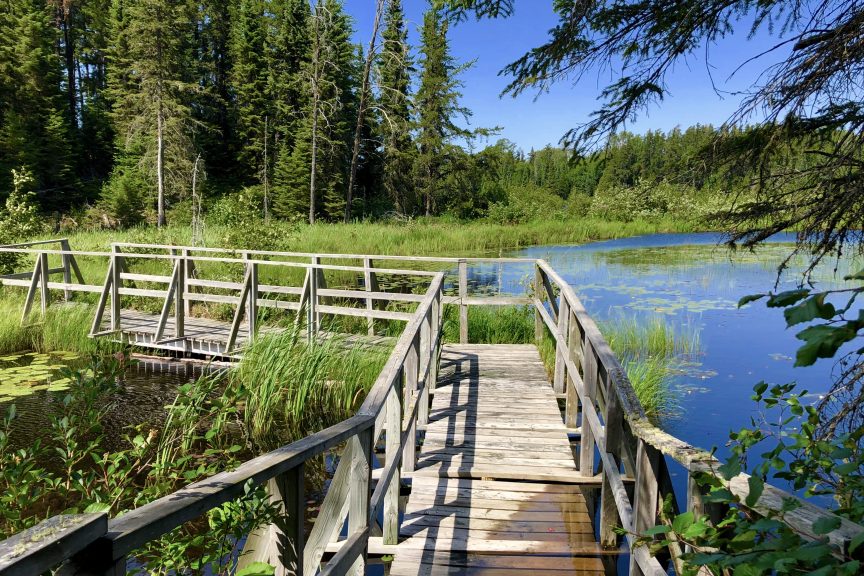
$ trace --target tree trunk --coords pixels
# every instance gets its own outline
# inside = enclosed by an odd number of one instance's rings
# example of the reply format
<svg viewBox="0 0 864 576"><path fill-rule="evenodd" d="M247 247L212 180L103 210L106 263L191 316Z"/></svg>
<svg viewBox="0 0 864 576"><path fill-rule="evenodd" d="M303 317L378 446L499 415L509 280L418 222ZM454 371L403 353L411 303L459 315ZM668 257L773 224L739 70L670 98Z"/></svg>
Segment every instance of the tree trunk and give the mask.
<svg viewBox="0 0 864 576"><path fill-rule="evenodd" d="M67 80L67 95L69 110L69 121L74 132L78 128L77 107L76 82L76 66L74 48L72 37L71 26L72 12L73 8L70 4L68 8L61 6L58 8L61 12L64 49L64 56Z"/></svg>
<svg viewBox="0 0 864 576"><path fill-rule="evenodd" d="M355 129L352 154L346 200L344 219L345 224L350 221L354 187L356 178L361 139L368 97L371 72L377 40L380 21L384 10L385 0L377 0L372 34L366 56L364 67L357 118Z"/></svg>
<svg viewBox="0 0 864 576"><path fill-rule="evenodd" d="M162 106L160 101L157 116L157 216L157 226L160 228L166 224L165 211L164 171L164 116Z"/></svg>

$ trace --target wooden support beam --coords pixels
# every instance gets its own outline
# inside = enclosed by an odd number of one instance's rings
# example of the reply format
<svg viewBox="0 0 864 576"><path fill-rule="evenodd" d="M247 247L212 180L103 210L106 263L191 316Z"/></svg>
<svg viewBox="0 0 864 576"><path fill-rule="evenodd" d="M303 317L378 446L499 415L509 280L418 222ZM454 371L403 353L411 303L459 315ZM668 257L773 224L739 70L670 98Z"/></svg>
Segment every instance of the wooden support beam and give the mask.
<svg viewBox="0 0 864 576"><path fill-rule="evenodd" d="M371 258L367 257L363 260L364 272L364 280L365 290L368 292L378 292L378 286L377 277L374 271L372 270L373 262ZM367 321L367 329L368 335L373 336L375 335L375 329L374 318L370 315ZM366 305L367 311L371 313L374 307L374 302L372 298L366 298Z"/></svg>
<svg viewBox="0 0 864 576"><path fill-rule="evenodd" d="M348 533L353 535L364 533L368 536L370 518L369 514L371 475L373 451L373 429L366 429L350 439L349 443L355 444L352 451L352 464L349 497ZM364 542L359 554L348 573L354 576L361 576L365 573L366 557L366 547Z"/></svg>
<svg viewBox="0 0 864 576"><path fill-rule="evenodd" d="M464 344L468 343L468 301L468 284L467 261L461 258L458 265L458 285L460 302L459 307L459 319L460 343Z"/></svg>
<svg viewBox="0 0 864 576"><path fill-rule="evenodd" d="M394 387L387 397L386 406L385 466L394 466L393 477L387 484L384 499L383 528L383 544L398 544L400 526L399 515L399 501L401 480L397 462L401 457L402 409L398 391Z"/></svg>

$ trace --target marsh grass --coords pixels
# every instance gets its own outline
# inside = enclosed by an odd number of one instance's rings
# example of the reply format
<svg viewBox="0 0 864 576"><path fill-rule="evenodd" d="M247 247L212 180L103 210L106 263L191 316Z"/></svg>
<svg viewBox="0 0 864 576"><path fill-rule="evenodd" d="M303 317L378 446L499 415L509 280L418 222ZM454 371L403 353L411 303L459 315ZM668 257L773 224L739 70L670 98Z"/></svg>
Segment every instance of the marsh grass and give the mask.
<svg viewBox="0 0 864 576"><path fill-rule="evenodd" d="M700 342L698 330L687 327L677 329L661 316L641 318L623 316L600 324L601 331L615 353L621 361L647 415L654 420L676 413L677 402L670 384L677 368L686 360L699 352Z"/></svg>
<svg viewBox="0 0 864 576"><path fill-rule="evenodd" d="M261 450L273 449L350 417L359 406L386 362L390 351L377 348L346 348L343 340L335 337L308 345L298 329L260 337L246 350L241 361L229 374L227 394L243 405L243 420L245 429L252 443Z"/></svg>
<svg viewBox="0 0 864 576"><path fill-rule="evenodd" d="M445 218L420 218L406 222L361 222L346 224L320 224L298 226L294 223L276 222L270 224L275 230L273 246L268 246L269 250L323 253L432 255L446 256L487 254L531 245L555 243L578 243L600 239L610 239L651 233L694 230L693 223L673 220L619 222L602 219L545 220L516 225L504 225L482 220L463 222ZM190 245L191 229L186 226L169 226L161 229L139 227L121 231L81 231L68 235L73 250L107 251L112 241ZM222 226L207 224L204 245L231 248L244 248L240 246L226 245L227 229Z"/></svg>
<svg viewBox="0 0 864 576"><path fill-rule="evenodd" d="M499 344L523 344L534 343L534 320L533 308L526 306L473 306L468 308L468 341L472 343ZM459 311L458 306L449 305L445 307L443 319L443 339L445 343L454 343L459 342Z"/></svg>

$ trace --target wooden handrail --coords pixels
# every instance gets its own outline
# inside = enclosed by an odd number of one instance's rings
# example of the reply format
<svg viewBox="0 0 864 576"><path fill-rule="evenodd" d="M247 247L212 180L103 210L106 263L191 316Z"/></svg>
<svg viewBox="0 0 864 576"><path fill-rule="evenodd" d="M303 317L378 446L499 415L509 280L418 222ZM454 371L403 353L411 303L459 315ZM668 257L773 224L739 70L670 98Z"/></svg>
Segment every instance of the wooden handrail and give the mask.
<svg viewBox="0 0 864 576"><path fill-rule="evenodd" d="M601 493L601 539L605 545L615 545L618 536L608 528L616 516L632 544L634 536L655 525L658 519L658 507L671 488L671 479L662 457L666 455L686 469L690 480L688 501L683 509L700 511L700 496L695 481L695 474L708 473L719 477L717 470L721 463L710 453L686 443L655 426L648 418L624 369L570 285L543 259L536 261L536 282L550 299L554 298L552 284L560 291L557 316L553 317L541 299L536 286L534 302L537 317L553 337L556 345L555 384L563 384L566 373L568 401L564 420L576 426L578 409L581 414L580 472L587 473L585 467L588 462L593 463L595 444L599 454L604 476ZM826 536L839 552L844 551L853 537L864 531L864 527L837 516L777 487L768 485L752 509L761 515L780 513L789 498L799 502L797 510L783 511L782 520L799 533L814 539L819 537L812 529L813 522L822 516L838 519L841 525ZM634 550L631 559L645 573L664 573L658 562L643 549ZM726 484L730 491L744 501L749 493L748 475L740 474ZM623 464L627 473L635 476L634 498L630 498L624 486L620 469ZM600 384L596 390L590 389L589 382ZM591 441L586 443L586 432Z"/></svg>

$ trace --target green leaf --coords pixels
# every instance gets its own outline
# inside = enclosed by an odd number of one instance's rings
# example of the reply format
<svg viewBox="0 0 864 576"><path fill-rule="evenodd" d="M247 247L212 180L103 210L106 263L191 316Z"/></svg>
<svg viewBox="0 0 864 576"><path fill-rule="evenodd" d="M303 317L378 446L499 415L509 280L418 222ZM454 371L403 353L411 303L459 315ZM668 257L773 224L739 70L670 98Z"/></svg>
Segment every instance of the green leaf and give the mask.
<svg viewBox="0 0 864 576"><path fill-rule="evenodd" d="M812 527L815 533L819 535L827 534L840 527L841 523L841 519L837 516L821 517L813 523Z"/></svg>
<svg viewBox="0 0 864 576"><path fill-rule="evenodd" d="M652 537L668 533L671 529L667 526L663 525L659 525L648 529L644 531L643 535Z"/></svg>
<svg viewBox="0 0 864 576"><path fill-rule="evenodd" d="M795 366L808 366L814 364L817 358L830 358L834 356L839 348L856 337L857 331L848 323L842 326L836 326L821 325L808 327L795 336L807 343L797 351Z"/></svg>
<svg viewBox="0 0 864 576"><path fill-rule="evenodd" d="M764 489L764 482L761 477L757 475L752 475L748 480L749 492L745 500L745 504L749 507L753 507L761 496Z"/></svg>
<svg viewBox="0 0 864 576"><path fill-rule="evenodd" d="M826 293L819 293L792 307L785 309L784 314L788 327L801 323L811 321L817 318L828 320L834 317L837 313L835 307L830 303L825 304Z"/></svg>
<svg viewBox="0 0 864 576"><path fill-rule="evenodd" d="M864 542L864 532L860 532L852 538L849 544L849 555L853 554Z"/></svg>
<svg viewBox="0 0 864 576"><path fill-rule="evenodd" d="M864 269L862 269L855 273L850 275L844 276L844 280L864 280Z"/></svg>
<svg viewBox="0 0 864 576"><path fill-rule="evenodd" d="M718 467L718 470L721 474L725 480L730 480L741 472L741 464L736 458L732 458L722 465Z"/></svg>
<svg viewBox="0 0 864 576"><path fill-rule="evenodd" d="M259 562L255 562L236 572L235 576L273 576L275 573L275 567L265 563Z"/></svg>
<svg viewBox="0 0 864 576"><path fill-rule="evenodd" d="M110 509L110 504L103 502L95 502L97 503L92 503L85 508L83 512L86 513L93 513L108 512Z"/></svg>
<svg viewBox="0 0 864 576"><path fill-rule="evenodd" d="M766 296L766 294L749 294L751 295L746 295L739 300L738 304L738 308L740 308L747 304L758 300Z"/></svg>
<svg viewBox="0 0 864 576"><path fill-rule="evenodd" d="M672 529L677 533L682 533L693 524L694 520L694 515L692 511L687 512L683 513L676 516L672 523Z"/></svg>
<svg viewBox="0 0 864 576"><path fill-rule="evenodd" d="M810 294L810 289L797 289L795 290L787 291L776 294L770 296L767 302L767 307L784 307L792 305L805 298Z"/></svg>

